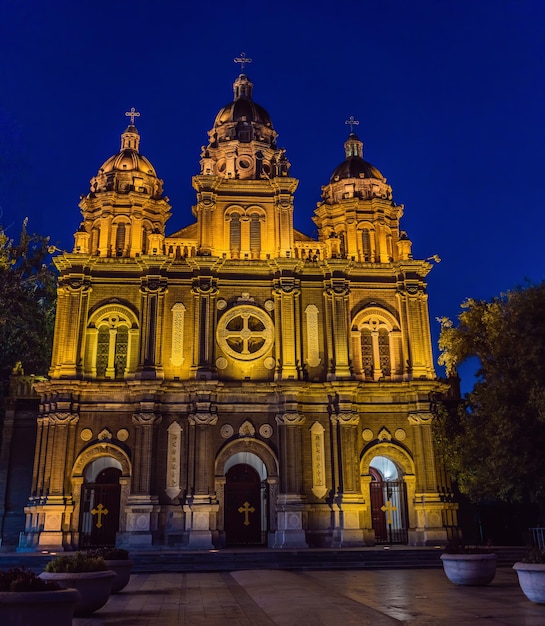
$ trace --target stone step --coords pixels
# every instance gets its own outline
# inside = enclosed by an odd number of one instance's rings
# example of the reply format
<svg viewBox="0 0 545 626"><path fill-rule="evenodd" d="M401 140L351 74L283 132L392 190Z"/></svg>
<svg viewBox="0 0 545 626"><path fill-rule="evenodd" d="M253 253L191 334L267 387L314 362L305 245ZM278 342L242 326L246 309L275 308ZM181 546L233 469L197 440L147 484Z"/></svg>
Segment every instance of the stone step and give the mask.
<svg viewBox="0 0 545 626"><path fill-rule="evenodd" d="M316 570L323 569L392 569L437 568L443 567L440 558L441 548L414 548L397 546L387 547L354 549L316 549L302 550L234 549L203 551L161 550L131 551L131 558L134 562L134 571L145 573L161 571L181 572L198 571L232 571L254 569ZM52 554L22 553L0 553L0 569L4 570L13 567L26 567L39 572L53 556ZM498 558L498 567L510 567L522 558L526 552L526 547L502 547L493 548Z"/></svg>

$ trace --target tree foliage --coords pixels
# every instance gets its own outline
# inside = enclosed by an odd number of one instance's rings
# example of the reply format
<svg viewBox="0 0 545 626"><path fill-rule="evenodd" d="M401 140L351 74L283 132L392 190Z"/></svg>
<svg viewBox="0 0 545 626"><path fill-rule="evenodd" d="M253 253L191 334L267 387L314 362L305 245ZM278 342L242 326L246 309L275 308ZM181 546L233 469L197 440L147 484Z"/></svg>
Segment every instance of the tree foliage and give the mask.
<svg viewBox="0 0 545 626"><path fill-rule="evenodd" d="M457 481L461 492L474 501L532 502L543 506L545 501L545 283L514 290L488 301L470 299L463 303L457 326L447 319L443 319L439 344L441 352L440 363L445 365L449 376L455 376L457 366L474 356L480 362L474 389L461 402L444 402L440 405L435 425L435 435L444 454L448 470Z"/></svg>
<svg viewBox="0 0 545 626"><path fill-rule="evenodd" d="M27 220L24 220L18 244L15 244L0 226L0 372L2 383L6 382L12 369L19 361L27 374L46 374L50 363L54 325L56 294L56 272L52 266L46 262L48 255L49 237L27 233Z"/></svg>

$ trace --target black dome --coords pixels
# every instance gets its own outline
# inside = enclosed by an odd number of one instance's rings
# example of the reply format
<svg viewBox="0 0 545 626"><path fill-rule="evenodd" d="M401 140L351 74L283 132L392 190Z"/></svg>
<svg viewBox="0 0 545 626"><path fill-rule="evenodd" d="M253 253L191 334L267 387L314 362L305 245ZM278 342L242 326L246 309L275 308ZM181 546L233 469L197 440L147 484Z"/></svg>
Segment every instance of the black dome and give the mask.
<svg viewBox="0 0 545 626"><path fill-rule="evenodd" d="M334 171L330 179L330 184L340 180L354 178L372 178L384 181L384 177L379 170L359 156L350 156L343 161Z"/></svg>

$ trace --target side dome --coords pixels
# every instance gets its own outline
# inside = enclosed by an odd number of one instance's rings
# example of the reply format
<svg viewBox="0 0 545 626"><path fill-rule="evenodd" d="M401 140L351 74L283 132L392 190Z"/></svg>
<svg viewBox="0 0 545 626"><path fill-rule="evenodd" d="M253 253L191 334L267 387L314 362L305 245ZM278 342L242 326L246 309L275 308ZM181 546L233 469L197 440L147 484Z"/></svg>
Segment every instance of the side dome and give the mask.
<svg viewBox="0 0 545 626"><path fill-rule="evenodd" d="M365 200L373 198L392 199L392 188L387 184L386 179L379 170L363 159L363 143L352 131L345 143L345 160L335 168L327 185L322 188L322 200L327 204L332 204L353 198Z"/></svg>
<svg viewBox="0 0 545 626"><path fill-rule="evenodd" d="M130 124L121 137L121 151L106 160L99 169L97 176L91 179L91 193L114 191L122 193L137 192L153 197L161 197L163 190L163 181L158 178L155 168L145 156L139 153L140 136L135 126Z"/></svg>

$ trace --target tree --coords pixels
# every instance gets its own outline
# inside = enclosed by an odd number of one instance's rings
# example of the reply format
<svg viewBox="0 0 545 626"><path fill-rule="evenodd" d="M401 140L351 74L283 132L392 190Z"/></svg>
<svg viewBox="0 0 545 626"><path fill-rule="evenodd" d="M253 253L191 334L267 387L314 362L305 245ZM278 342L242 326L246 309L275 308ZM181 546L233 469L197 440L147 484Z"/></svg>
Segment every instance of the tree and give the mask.
<svg viewBox="0 0 545 626"><path fill-rule="evenodd" d="M24 220L18 244L14 243L5 233L4 229L0 226L0 374L3 385L8 381L9 374L16 364L20 362L26 373L46 374L50 363L54 325L56 294L56 272L52 266L45 261L48 256L49 237L27 233L27 219Z"/></svg>
<svg viewBox="0 0 545 626"><path fill-rule="evenodd" d="M446 366L448 377L456 378L456 367L471 357L476 357L480 365L473 390L460 402L444 401L439 405L435 428L435 435L451 476L457 481L460 491L474 502L497 501L512 503L533 503L543 507L545 498L545 283L513 290L489 301L468 299L463 305L456 327L449 319L443 319L439 345L441 352L439 362Z"/></svg>

